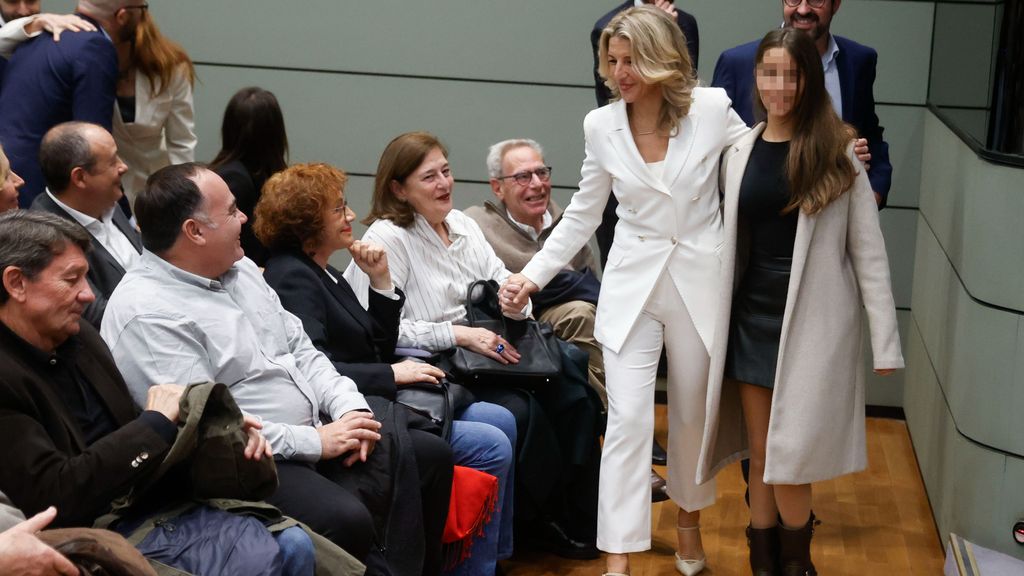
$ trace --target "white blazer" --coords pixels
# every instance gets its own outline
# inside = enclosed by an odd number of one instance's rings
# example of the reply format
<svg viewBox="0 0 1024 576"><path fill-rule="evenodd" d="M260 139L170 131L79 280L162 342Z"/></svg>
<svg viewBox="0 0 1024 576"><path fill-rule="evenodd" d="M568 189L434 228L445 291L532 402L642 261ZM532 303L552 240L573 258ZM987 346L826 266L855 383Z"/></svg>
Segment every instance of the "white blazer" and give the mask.
<svg viewBox="0 0 1024 576"><path fill-rule="evenodd" d="M148 79L142 74L136 74L135 91L136 105L134 122L129 124L123 122L118 104L115 100L112 131L120 155L128 167L128 172L121 178L125 193L131 203L144 186L149 175L167 165L194 161L197 141L194 126L193 93L192 86L183 70L179 69L172 75L169 87L158 96L154 96Z"/></svg>
<svg viewBox="0 0 1024 576"><path fill-rule="evenodd" d="M695 88L689 114L681 120L677 132L669 141L662 180L656 177L647 166L634 143L629 128L625 103L621 100L590 112L584 120L586 154L578 190L542 249L521 272L541 288L554 277L588 240L600 222L610 192L614 193L619 203L616 213L619 219L604 272L596 319L595 337L612 351L618 352L664 270L668 269L706 348L713 347L722 232L718 170L722 151L750 130L733 110L724 90L716 88Z"/></svg>

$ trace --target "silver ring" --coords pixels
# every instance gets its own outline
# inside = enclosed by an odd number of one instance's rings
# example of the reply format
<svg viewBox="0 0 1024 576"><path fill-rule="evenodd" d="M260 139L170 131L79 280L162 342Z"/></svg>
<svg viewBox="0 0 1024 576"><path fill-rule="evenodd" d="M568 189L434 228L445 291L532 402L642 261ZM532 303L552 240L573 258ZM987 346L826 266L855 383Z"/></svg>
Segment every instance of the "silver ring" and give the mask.
<svg viewBox="0 0 1024 576"><path fill-rule="evenodd" d="M500 354L504 352L505 348L504 344L500 343L496 346L495 351L496 353Z"/></svg>

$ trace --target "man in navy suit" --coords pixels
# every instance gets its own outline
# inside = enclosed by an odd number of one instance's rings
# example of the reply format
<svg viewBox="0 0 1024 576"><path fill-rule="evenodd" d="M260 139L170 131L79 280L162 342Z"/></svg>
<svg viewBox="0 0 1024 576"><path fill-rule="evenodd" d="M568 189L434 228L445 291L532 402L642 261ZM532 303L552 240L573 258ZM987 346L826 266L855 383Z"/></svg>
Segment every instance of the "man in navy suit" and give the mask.
<svg viewBox="0 0 1024 576"><path fill-rule="evenodd" d="M69 122L58 125L47 132L42 141L39 155L47 189L35 198L31 209L46 211L71 221L82 227L91 236L93 249L87 255L89 266L87 277L96 299L87 306L83 317L98 329L109 297L125 274L140 256L142 248L140 235L117 205L122 196L121 178L128 168L118 155L116 144L110 133L99 125L82 122Z"/></svg>
<svg viewBox="0 0 1024 576"><path fill-rule="evenodd" d="M43 190L45 184L37 157L42 136L51 128L65 121L78 120L99 124L107 129L111 128L118 70L118 60L114 42L131 41L146 5L132 0L79 0L76 13L100 27L98 31L65 33L57 43L48 33L41 35L21 45L8 62L0 95L0 137L13 169L27 181L19 199L20 206L27 207Z"/></svg>
<svg viewBox="0 0 1024 576"><path fill-rule="evenodd" d="M826 87L836 110L841 112L841 117L856 128L861 138L865 139L870 155L866 163L868 175L880 209L884 207L890 187L892 168L889 158L888 145L883 139L883 130L874 109L873 85L876 73L877 53L874 49L830 33L830 23L841 5L841 0L783 0L784 25L804 30L814 39L824 66ZM712 85L725 89L732 100L733 107L748 125L754 125L753 106L754 62L759 40L729 49L722 53L716 65Z"/></svg>

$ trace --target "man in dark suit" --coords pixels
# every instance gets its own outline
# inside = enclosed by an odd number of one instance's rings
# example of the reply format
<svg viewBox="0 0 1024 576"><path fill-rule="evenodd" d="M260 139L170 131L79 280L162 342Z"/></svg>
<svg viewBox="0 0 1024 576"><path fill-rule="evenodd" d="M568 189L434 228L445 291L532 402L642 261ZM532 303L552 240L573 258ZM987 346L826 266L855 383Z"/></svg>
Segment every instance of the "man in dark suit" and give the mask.
<svg viewBox="0 0 1024 576"><path fill-rule="evenodd" d="M62 122L77 120L92 122L111 130L118 69L118 58L114 43L132 40L145 7L142 3L130 4L131 0L80 0L76 13L101 28L97 31L65 33L57 43L48 33L38 36L22 44L8 62L0 95L0 136L15 171L27 181L19 199L20 205L26 208L44 189L44 180L37 158L42 137L52 127Z"/></svg>
<svg viewBox="0 0 1024 576"><path fill-rule="evenodd" d="M875 112L873 88L876 72L877 52L873 49L830 33L830 25L841 4L841 0L783 0L784 25L804 30L812 36L821 55L825 72L826 86L836 109L844 120L856 128L862 140L857 145L867 145L869 156L860 155L866 161L867 171L880 209L885 206L891 183L892 166L889 160L888 144L883 140L883 129ZM715 69L712 85L725 89L732 100L733 107L749 126L755 123L753 110L754 62L759 40L724 51L720 56Z"/></svg>
<svg viewBox="0 0 1024 576"><path fill-rule="evenodd" d="M128 169L118 156L116 144L109 132L99 125L82 122L69 122L58 125L47 132L40 147L40 164L48 188L33 201L32 209L50 212L76 223L91 236L94 249L88 254L89 270L87 278L97 298L86 309L85 318L98 328L109 297L127 270L141 254L142 248L140 235L116 204L122 196L121 177Z"/></svg>

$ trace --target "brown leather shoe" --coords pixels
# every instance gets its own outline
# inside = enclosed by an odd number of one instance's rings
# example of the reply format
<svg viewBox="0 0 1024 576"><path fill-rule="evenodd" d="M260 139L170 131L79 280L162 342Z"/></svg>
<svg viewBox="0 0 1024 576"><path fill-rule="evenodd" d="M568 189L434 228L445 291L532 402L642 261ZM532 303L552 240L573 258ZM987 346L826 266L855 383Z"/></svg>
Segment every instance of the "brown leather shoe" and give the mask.
<svg viewBox="0 0 1024 576"><path fill-rule="evenodd" d="M659 475L653 468L651 471L651 499L652 503L662 502L669 499L669 496L667 492L667 484L665 479Z"/></svg>

